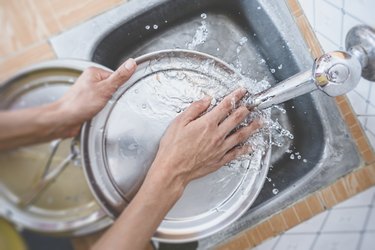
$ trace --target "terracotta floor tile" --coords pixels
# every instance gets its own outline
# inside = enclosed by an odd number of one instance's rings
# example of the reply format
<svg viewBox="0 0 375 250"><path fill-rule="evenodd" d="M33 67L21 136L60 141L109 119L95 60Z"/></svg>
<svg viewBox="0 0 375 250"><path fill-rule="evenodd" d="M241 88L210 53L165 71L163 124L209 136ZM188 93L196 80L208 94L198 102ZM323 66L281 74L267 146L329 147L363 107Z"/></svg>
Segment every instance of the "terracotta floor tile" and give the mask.
<svg viewBox="0 0 375 250"><path fill-rule="evenodd" d="M83 0L79 1L71 0L51 0L53 1L46 0L42 1L48 1L52 8L54 12L55 16L60 24L64 29L68 28L89 18L105 11L117 5L127 1L121 0L108 0L104 1L100 0Z"/></svg>
<svg viewBox="0 0 375 250"><path fill-rule="evenodd" d="M34 46L33 46L19 54L0 62L0 82L11 76L13 74L18 71L22 68L32 64L38 62L49 59L56 58L53 50L49 43L45 42Z"/></svg>
<svg viewBox="0 0 375 250"><path fill-rule="evenodd" d="M20 0L14 1L0 0L0 26L2 30L2 34L0 38L0 56L8 55L24 48L44 39L48 37L48 29L45 23L39 14L35 9L35 7L31 1L27 0Z"/></svg>

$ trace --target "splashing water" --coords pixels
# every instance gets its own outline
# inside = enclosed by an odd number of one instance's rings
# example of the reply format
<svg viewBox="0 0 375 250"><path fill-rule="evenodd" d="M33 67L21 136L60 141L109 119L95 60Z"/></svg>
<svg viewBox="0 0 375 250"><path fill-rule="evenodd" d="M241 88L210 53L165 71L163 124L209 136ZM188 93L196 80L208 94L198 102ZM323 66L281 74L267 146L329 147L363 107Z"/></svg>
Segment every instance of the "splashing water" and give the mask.
<svg viewBox="0 0 375 250"><path fill-rule="evenodd" d="M201 24L196 31L196 32L191 42L187 44L188 49L192 50L196 49L197 46L205 43L207 39L209 33L207 28L207 24L205 20L201 20ZM204 13L201 15L202 19L207 19L207 15Z"/></svg>

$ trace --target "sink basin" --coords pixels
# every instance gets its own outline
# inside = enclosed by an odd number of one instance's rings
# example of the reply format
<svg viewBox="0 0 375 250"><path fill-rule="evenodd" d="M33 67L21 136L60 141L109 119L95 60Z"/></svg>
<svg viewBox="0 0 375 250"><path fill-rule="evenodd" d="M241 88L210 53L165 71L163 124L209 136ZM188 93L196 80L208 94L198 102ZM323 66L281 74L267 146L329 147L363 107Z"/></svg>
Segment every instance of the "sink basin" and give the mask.
<svg viewBox="0 0 375 250"><path fill-rule="evenodd" d="M235 0L139 0L130 2L81 25L52 39L51 42L59 57L76 57L92 60L113 69L117 68L127 57L135 57L158 50L175 48L192 49L213 55L232 65L250 79L257 81L266 80L272 85L311 67L313 60L284 1L255 0L251 1ZM282 144L274 147L268 179L252 207L236 222L224 230L195 244L180 245L179 248L194 249L206 249L218 244L233 235L257 223L308 194L330 183L359 165L360 159L353 142L336 106L334 100L322 93L315 92L293 99L272 110L273 119L293 134L294 138L280 137Z"/></svg>

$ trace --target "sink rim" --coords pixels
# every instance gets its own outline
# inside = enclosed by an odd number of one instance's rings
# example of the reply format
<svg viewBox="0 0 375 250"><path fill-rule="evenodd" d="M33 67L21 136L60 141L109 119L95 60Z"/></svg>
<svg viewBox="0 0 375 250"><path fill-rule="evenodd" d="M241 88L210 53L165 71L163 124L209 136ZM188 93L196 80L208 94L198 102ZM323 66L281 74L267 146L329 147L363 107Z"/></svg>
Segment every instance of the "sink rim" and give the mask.
<svg viewBox="0 0 375 250"><path fill-rule="evenodd" d="M337 179L351 170L360 165L361 161L357 150L344 123L334 100L321 93L311 93L311 96L322 122L325 134L325 141L323 151L325 155L329 154L336 146L344 148L340 160L349 158L345 166L341 167L332 163L327 162L327 159L321 161L306 175L295 183L295 187L290 186L285 191L285 195L281 193L264 203L261 207L257 207L250 209L249 214L242 216L239 220L216 235L199 241L200 248L205 249L224 241L230 236L250 227L255 225L265 219L302 198ZM282 13L278 16L272 16L273 20L283 20L283 23L278 26L285 30L285 26L290 26L293 32L291 37L284 33L284 39L289 42L294 58L299 65L299 71L303 71L311 67L313 61L302 36L285 1L276 1L256 0L262 8L266 8L268 13L273 10L281 9ZM85 59L91 59L91 54L87 53L87 49L81 53L75 54L63 47L78 35L85 28L90 30L90 36L86 34L86 38L92 36L94 30L89 28L92 22L98 22L106 18L99 16L96 20L90 20L84 24L52 39L51 42L59 57L74 56L82 57ZM131 1L117 8L122 14L121 18L118 20L117 25L126 21L145 12L145 9L170 1L170 0L140 0L136 1ZM95 45L87 46L87 40L83 34L78 40L78 42L84 43L85 48L88 47L90 52L94 50ZM101 32L110 32L112 26L102 28ZM98 42L100 37L95 34L94 41ZM330 119L333 113L335 118ZM117 11L113 10L111 16ZM326 137L327 133L332 136Z"/></svg>

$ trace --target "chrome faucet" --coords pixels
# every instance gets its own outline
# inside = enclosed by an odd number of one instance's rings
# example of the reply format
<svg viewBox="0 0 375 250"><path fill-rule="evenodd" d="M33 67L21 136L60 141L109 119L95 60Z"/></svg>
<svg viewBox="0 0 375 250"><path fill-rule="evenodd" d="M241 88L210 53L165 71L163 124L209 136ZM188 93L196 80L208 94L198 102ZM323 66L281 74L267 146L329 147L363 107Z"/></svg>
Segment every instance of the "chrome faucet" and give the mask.
<svg viewBox="0 0 375 250"><path fill-rule="evenodd" d="M330 96L337 96L345 94L355 88L359 82L361 76L371 81L375 81L375 30L370 27L361 25L353 28L349 31L346 37L346 45L347 51L335 51L327 53L316 59L311 70L297 74L266 90L250 97L246 102L249 109L257 108L264 109L318 89L324 92Z"/></svg>

